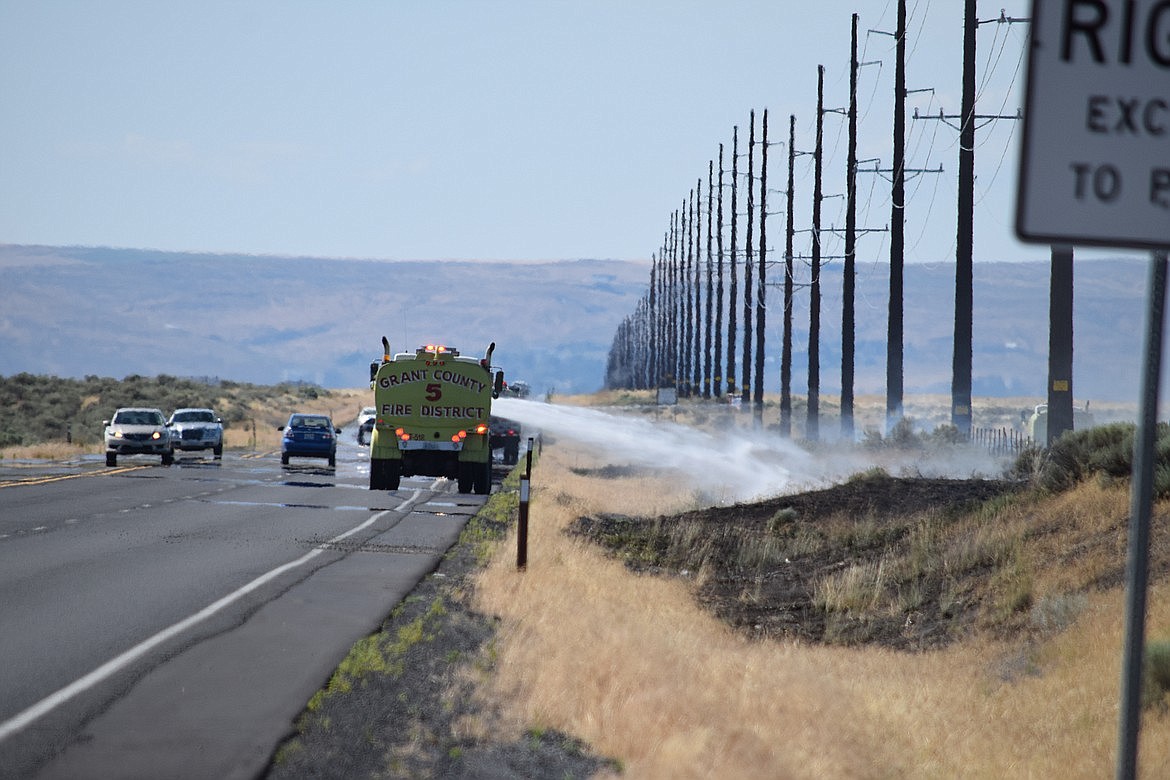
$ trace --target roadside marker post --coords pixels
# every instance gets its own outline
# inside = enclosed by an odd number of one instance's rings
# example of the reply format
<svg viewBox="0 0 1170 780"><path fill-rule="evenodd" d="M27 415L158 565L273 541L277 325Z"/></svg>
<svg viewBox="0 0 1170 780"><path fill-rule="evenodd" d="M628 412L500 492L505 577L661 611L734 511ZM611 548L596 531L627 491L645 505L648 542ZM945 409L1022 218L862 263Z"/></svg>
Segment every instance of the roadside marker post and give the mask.
<svg viewBox="0 0 1170 780"><path fill-rule="evenodd" d="M520 480L520 493L518 517L517 554L517 570L522 571L526 570L527 560L528 530L528 513L533 451L534 439L530 437L528 441L526 457L525 473Z"/></svg>
<svg viewBox="0 0 1170 780"><path fill-rule="evenodd" d="M1140 726L1148 572L1148 552L1156 455L1155 447L1170 241L1170 35L1170 3L1165 0L1033 0L1029 40L1025 106L1017 193L1016 232L1020 240L1039 243L1148 249L1152 252L1138 421L1134 444L1126 574L1127 592L1116 779L1131 780L1135 777Z"/></svg>

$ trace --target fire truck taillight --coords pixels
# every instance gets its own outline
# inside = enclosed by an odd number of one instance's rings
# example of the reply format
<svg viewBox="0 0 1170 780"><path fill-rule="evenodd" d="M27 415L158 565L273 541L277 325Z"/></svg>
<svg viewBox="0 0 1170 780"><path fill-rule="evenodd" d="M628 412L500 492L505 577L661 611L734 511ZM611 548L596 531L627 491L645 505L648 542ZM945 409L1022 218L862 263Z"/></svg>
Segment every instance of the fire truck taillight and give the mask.
<svg viewBox="0 0 1170 780"><path fill-rule="evenodd" d="M403 428L400 427L396 429L395 433L398 438L403 441L409 441L411 437L410 434L405 432Z"/></svg>
<svg viewBox="0 0 1170 780"><path fill-rule="evenodd" d="M481 423L476 426L475 432L480 435L483 435L487 433L489 429L488 425L484 423Z"/></svg>

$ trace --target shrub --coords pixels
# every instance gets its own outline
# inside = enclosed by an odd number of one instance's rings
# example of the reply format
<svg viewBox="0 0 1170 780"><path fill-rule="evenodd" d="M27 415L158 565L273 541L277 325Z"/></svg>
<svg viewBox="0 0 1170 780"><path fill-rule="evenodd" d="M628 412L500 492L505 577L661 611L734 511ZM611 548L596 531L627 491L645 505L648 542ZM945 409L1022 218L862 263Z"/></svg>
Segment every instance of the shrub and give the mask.
<svg viewBox="0 0 1170 780"><path fill-rule="evenodd" d="M1136 426L1131 423L1115 423L1063 434L1048 450L1028 449L1018 456L1012 470L1019 477L1030 478L1037 487L1050 492L1061 492L1093 476L1107 480L1128 479L1132 472ZM1170 467L1166 464L1170 455L1170 425L1159 423L1156 430L1155 453L1155 494L1159 497L1170 495Z"/></svg>
<svg viewBox="0 0 1170 780"><path fill-rule="evenodd" d="M1143 706L1150 708L1167 709L1167 695L1170 691L1170 639L1147 643L1145 650L1144 670L1142 700Z"/></svg>
<svg viewBox="0 0 1170 780"><path fill-rule="evenodd" d="M327 397L330 392L314 385L287 383L274 387L224 381L213 387L206 379L195 380L163 375L155 378L131 375L122 380L90 375L81 380L23 373L8 377L0 377L0 446L31 445L63 440L71 433L73 443L86 444L102 441L102 420L108 420L116 408L127 406L157 407L167 413L179 407L205 407L215 409L227 423L239 423L255 417L248 405L270 403L282 393L308 399Z"/></svg>

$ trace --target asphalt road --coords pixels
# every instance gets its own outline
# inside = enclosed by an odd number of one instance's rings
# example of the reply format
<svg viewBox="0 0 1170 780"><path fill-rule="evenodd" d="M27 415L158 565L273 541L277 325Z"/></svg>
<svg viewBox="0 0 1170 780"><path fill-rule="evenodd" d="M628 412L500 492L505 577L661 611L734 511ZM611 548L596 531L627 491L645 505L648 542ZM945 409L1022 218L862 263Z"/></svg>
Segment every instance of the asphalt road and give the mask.
<svg viewBox="0 0 1170 780"><path fill-rule="evenodd" d="M355 641L372 632L422 577L429 573L487 497L458 494L450 482L428 478L404 479L398 492L369 492L367 451L345 430L334 470L322 460L296 459L283 468L276 453L226 453L220 462L204 455L177 455L175 466L162 467L156 458L121 457L117 468L107 468L101 455L66 464L0 464L0 778L255 777L313 693L322 686Z"/></svg>

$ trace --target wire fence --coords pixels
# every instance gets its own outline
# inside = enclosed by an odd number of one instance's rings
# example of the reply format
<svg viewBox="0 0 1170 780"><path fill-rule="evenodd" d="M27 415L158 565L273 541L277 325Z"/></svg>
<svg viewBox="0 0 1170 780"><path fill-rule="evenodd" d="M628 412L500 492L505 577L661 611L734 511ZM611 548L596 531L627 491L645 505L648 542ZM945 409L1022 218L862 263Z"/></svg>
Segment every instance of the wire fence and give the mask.
<svg viewBox="0 0 1170 780"><path fill-rule="evenodd" d="M971 432L971 442L976 445L987 449L994 456L1015 456L1033 445L1032 439L1022 432L1008 427L994 428L984 428L972 427Z"/></svg>

